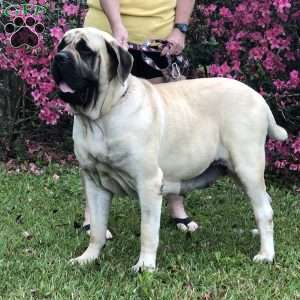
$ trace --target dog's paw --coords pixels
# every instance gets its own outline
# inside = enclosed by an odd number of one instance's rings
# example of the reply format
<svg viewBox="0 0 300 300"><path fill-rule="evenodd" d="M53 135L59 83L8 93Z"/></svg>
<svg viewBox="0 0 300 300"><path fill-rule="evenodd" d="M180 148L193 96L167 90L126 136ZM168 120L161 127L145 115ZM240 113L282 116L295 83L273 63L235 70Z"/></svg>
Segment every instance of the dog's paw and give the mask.
<svg viewBox="0 0 300 300"><path fill-rule="evenodd" d="M138 263L132 267L132 271L136 273L143 272L154 272L155 270L155 265L151 265L147 266L145 264L141 263Z"/></svg>
<svg viewBox="0 0 300 300"><path fill-rule="evenodd" d="M155 265L155 259L152 259L154 258L149 256L144 257L145 258L140 257L137 263L137 264L132 267L132 271L136 273L141 272L154 272L156 268Z"/></svg>
<svg viewBox="0 0 300 300"><path fill-rule="evenodd" d="M192 232L196 231L199 227L199 226L196 222L192 221L190 222L186 225L182 223L177 223L176 225L179 230L183 232Z"/></svg>
<svg viewBox="0 0 300 300"><path fill-rule="evenodd" d="M97 256L90 256L82 255L78 257L70 260L70 263L73 265L77 264L84 265L90 263L91 263L97 259Z"/></svg>
<svg viewBox="0 0 300 300"><path fill-rule="evenodd" d="M95 247L94 245L90 245L84 253L80 256L76 258L70 260L71 265L72 264L76 264L77 263L81 265L87 264L92 262L96 260L98 257L99 256L101 247Z"/></svg>
<svg viewBox="0 0 300 300"><path fill-rule="evenodd" d="M272 263L274 258L274 254L259 253L255 256L254 256L253 260L254 262L263 263Z"/></svg>

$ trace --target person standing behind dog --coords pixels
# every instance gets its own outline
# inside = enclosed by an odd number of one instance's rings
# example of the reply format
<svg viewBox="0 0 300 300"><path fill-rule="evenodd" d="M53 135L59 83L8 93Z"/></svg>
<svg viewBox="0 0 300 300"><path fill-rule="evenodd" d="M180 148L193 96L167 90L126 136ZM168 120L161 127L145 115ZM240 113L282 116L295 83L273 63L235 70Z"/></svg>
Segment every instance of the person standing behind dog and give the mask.
<svg viewBox="0 0 300 300"><path fill-rule="evenodd" d="M113 35L120 45L128 50L128 43L143 45L146 41L157 40L163 40L167 42L160 52L146 52L146 57L150 58L158 68L167 68L168 62L166 55L180 55L185 47L185 39L189 21L194 6L195 0L157 0L153 1L131 0L87 0L89 8L84 23L84 27L95 27ZM174 220L178 228L184 231L195 231L199 226L189 218L185 211L183 204L183 199L180 195L167 195L168 207L171 216ZM138 49L129 49L134 58L134 62L131 74L141 78L147 79L153 83L161 83L166 81L161 71L156 68L151 67L145 60ZM89 224L87 219L84 224ZM86 213L86 219L88 218L88 213Z"/></svg>

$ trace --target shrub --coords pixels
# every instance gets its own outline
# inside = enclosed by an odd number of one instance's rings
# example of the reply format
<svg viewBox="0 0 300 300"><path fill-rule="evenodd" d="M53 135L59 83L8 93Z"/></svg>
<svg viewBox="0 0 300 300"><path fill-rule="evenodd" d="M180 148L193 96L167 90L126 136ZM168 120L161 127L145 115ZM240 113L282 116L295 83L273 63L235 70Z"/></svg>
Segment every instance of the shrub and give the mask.
<svg viewBox="0 0 300 300"><path fill-rule="evenodd" d="M261 93L265 98L270 106L277 121L289 131L289 140L285 142L280 142L269 139L267 143L267 158L271 163L270 168L281 173L299 176L300 172L300 52L300 2L287 0L268 0L219 1L199 0L193 15L192 29L189 38L190 45L187 50L192 60L192 64L206 70L208 76L224 76L238 79L246 83Z"/></svg>
<svg viewBox="0 0 300 300"><path fill-rule="evenodd" d="M3 1L0 11L0 26L2 25L2 33L0 33L0 70L5 71L13 71L27 84L27 92L30 92L32 99L39 109L39 115L40 119L47 123L52 125L56 124L61 115L69 111L68 107L58 98L55 89L55 84L50 74L50 66L56 47L64 32L73 27L78 27L82 23L82 19L85 12L83 4L74 4L70 2L62 1L31 0L26 4L22 4L18 1ZM12 46L11 41L15 32L7 33L7 24L14 22L18 16L24 19L29 16L33 17L36 23L42 24L46 29L42 34L38 34L39 38L37 45L33 47L27 46L22 46L18 48Z"/></svg>

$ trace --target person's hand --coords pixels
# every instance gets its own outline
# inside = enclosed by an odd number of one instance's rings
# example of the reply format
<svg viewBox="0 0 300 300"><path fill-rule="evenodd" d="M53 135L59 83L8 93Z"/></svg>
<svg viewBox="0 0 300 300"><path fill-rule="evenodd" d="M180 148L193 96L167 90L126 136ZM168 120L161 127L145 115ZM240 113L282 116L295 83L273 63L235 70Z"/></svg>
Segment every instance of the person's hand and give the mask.
<svg viewBox="0 0 300 300"><path fill-rule="evenodd" d="M128 49L128 32L124 25L122 24L118 24L112 28L112 34L117 41L123 48Z"/></svg>
<svg viewBox="0 0 300 300"><path fill-rule="evenodd" d="M185 34L184 34L177 29L175 27L169 36L168 36L166 40L169 42L169 45L165 46L162 51L161 54L162 55L170 54L171 55L177 55L181 54L185 46Z"/></svg>

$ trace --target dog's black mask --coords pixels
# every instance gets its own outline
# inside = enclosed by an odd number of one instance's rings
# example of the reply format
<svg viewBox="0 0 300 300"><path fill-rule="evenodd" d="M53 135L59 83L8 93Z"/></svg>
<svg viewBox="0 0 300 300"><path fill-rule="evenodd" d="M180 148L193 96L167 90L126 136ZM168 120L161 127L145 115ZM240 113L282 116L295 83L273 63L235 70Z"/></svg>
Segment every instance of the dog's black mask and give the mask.
<svg viewBox="0 0 300 300"><path fill-rule="evenodd" d="M62 100L74 106L80 106L84 107L88 106L91 102L95 101L98 93L98 88L99 82L98 78L99 74L99 67L95 66L96 60L96 54L87 45L83 39L76 45L75 50L67 46L64 40L59 44L58 51L54 58L51 69L53 77L60 90L59 95Z"/></svg>

